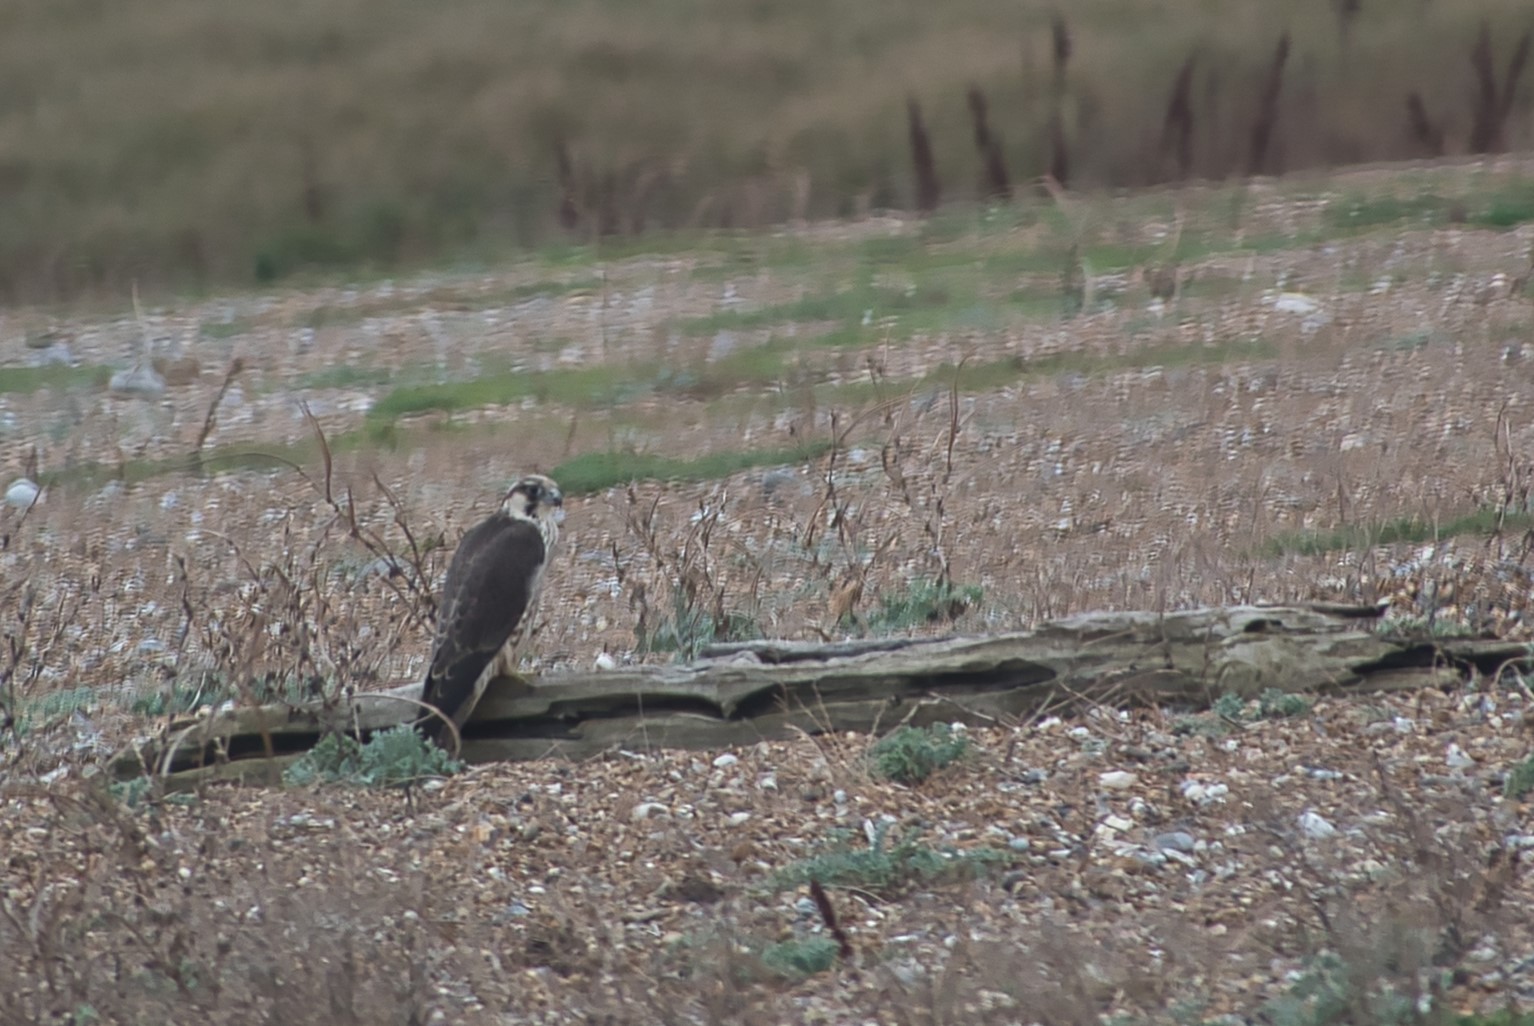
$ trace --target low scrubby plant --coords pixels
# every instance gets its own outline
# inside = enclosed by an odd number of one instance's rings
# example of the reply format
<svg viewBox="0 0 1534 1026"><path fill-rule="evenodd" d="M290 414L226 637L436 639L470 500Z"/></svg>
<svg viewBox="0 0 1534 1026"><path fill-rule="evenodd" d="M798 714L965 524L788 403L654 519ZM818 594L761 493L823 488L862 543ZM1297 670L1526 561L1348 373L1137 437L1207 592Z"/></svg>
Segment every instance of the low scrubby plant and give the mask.
<svg viewBox="0 0 1534 1026"><path fill-rule="evenodd" d="M914 785L923 782L938 770L960 759L970 748L970 741L965 734L944 723L935 723L925 729L903 726L886 735L869 748L868 756L873 772L878 776L904 785Z"/></svg>
<svg viewBox="0 0 1534 1026"><path fill-rule="evenodd" d="M915 581L899 594L879 596L879 607L867 617L868 630L876 634L896 632L927 624L946 622L954 620L980 603L984 590L977 586L940 584L929 581Z"/></svg>
<svg viewBox="0 0 1534 1026"><path fill-rule="evenodd" d="M1504 782L1503 792L1505 797L1511 800L1520 800L1534 788L1534 755L1511 767Z"/></svg>
<svg viewBox="0 0 1534 1026"><path fill-rule="evenodd" d="M1256 708L1252 718L1259 719L1292 718L1308 714L1313 706L1312 701L1302 695L1268 687L1261 693L1256 701Z"/></svg>
<svg viewBox="0 0 1534 1026"><path fill-rule="evenodd" d="M954 879L968 879L982 875L989 867L1006 860L1007 854L997 849L983 848L975 849L935 848L915 838L907 838L891 843L889 836L892 824L885 822L874 828L866 847L854 845L850 831L837 836L823 851L788 866L775 875L772 882L775 889L781 890L815 881L825 886L851 887L885 897L898 893L913 883L931 883Z"/></svg>
<svg viewBox="0 0 1534 1026"><path fill-rule="evenodd" d="M762 963L777 975L787 979L800 979L829 970L835 963L839 950L837 942L826 936L809 936L776 943L765 948L761 954Z"/></svg>
<svg viewBox="0 0 1534 1026"><path fill-rule="evenodd" d="M407 786L425 779L445 777L457 772L463 765L423 737L409 724L402 725L374 734L365 744L348 735L337 733L328 735L283 772L284 783L290 786L302 786L330 782L372 787Z"/></svg>

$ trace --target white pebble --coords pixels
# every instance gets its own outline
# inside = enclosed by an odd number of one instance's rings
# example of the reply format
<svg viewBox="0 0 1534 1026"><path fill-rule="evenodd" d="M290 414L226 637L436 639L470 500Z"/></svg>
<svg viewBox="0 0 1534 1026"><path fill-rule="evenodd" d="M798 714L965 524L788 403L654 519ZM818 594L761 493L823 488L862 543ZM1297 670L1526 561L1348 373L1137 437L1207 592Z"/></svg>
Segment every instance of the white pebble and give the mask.
<svg viewBox="0 0 1534 1026"><path fill-rule="evenodd" d="M747 811L742 811L731 814L728 819L729 825L734 826L739 826L747 822L751 819L752 814Z"/></svg>
<svg viewBox="0 0 1534 1026"><path fill-rule="evenodd" d="M1299 293L1289 292L1283 292L1274 300L1273 307L1277 312L1294 313L1303 315L1317 312L1320 308L1319 304L1309 297Z"/></svg>
<svg viewBox="0 0 1534 1026"><path fill-rule="evenodd" d="M1152 842L1155 848L1162 851L1174 851L1180 853L1187 853L1195 850L1198 842L1192 835L1184 831L1172 831L1156 836Z"/></svg>
<svg viewBox="0 0 1534 1026"><path fill-rule="evenodd" d="M31 507L37 500L40 493L40 488L36 483L27 478L23 477L12 483L5 492L5 500L7 504L13 507L25 509Z"/></svg>
<svg viewBox="0 0 1534 1026"><path fill-rule="evenodd" d="M1298 819L1299 826L1307 836L1316 839L1323 839L1331 837L1337 833L1337 829L1325 818L1311 810L1306 810Z"/></svg>
<svg viewBox="0 0 1534 1026"><path fill-rule="evenodd" d="M117 394L140 396L154 396L162 394L166 389L166 383L163 377L152 367L136 365L132 368L118 371L111 375L108 386L109 390Z"/></svg>
<svg viewBox="0 0 1534 1026"><path fill-rule="evenodd" d="M1450 742L1446 748L1445 763L1452 770L1462 770L1476 765L1475 760L1471 757L1456 743Z"/></svg>
<svg viewBox="0 0 1534 1026"><path fill-rule="evenodd" d="M631 818L636 821L646 820L659 815L664 815L669 811L664 804L657 802L643 802L634 806L631 812Z"/></svg>
<svg viewBox="0 0 1534 1026"><path fill-rule="evenodd" d="M604 651L598 654L594 661L595 669L599 671L609 671L617 668L619 663L608 653Z"/></svg>
<svg viewBox="0 0 1534 1026"><path fill-rule="evenodd" d="M712 765L717 769L722 769L734 765L739 761L737 756L727 753L719 756L714 759Z"/></svg>
<svg viewBox="0 0 1534 1026"><path fill-rule="evenodd" d="M1222 783L1207 784L1194 780L1187 780L1179 787L1183 796L1192 803L1200 806L1223 801L1229 790L1229 786Z"/></svg>
<svg viewBox="0 0 1534 1026"><path fill-rule="evenodd" d="M1102 773L1099 777L1100 786L1115 790L1124 790L1133 786L1138 780L1137 775L1127 771L1118 770Z"/></svg>

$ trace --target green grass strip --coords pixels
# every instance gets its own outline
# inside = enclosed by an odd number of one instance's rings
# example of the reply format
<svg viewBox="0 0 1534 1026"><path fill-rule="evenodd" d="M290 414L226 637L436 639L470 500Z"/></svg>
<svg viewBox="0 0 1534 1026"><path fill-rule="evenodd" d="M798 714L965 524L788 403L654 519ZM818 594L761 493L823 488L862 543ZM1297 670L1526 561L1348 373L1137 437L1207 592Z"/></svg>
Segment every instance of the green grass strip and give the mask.
<svg viewBox="0 0 1534 1026"><path fill-rule="evenodd" d="M1263 546L1263 553L1270 556L1295 555L1319 555L1333 552L1365 549L1381 545L1421 543L1463 535L1490 535L1502 531L1524 532L1534 527L1534 514L1524 513L1501 514L1498 510L1487 508L1444 522L1431 522L1412 517L1404 517L1369 525L1351 525L1328 530L1290 532L1270 538Z"/></svg>
<svg viewBox="0 0 1534 1026"><path fill-rule="evenodd" d="M605 366L544 372L516 371L488 375L464 381L400 387L385 395L369 410L368 417L374 421L389 421L408 415L432 412L452 412L499 405L510 405L529 398L582 406L609 406L641 397L653 389L659 368L648 364L635 364L624 366Z"/></svg>
<svg viewBox="0 0 1534 1026"><path fill-rule="evenodd" d="M0 367L0 394L21 394L34 392L47 388L63 388L107 385L112 372L110 368L101 366L87 366L75 367L59 365L22 367L12 366Z"/></svg>
<svg viewBox="0 0 1534 1026"><path fill-rule="evenodd" d="M817 458L829 451L831 445L827 440L793 447L751 451L722 451L691 458L680 458L615 451L586 453L565 462L550 472L567 494L587 494L639 480L692 481L715 480L750 468L798 463Z"/></svg>

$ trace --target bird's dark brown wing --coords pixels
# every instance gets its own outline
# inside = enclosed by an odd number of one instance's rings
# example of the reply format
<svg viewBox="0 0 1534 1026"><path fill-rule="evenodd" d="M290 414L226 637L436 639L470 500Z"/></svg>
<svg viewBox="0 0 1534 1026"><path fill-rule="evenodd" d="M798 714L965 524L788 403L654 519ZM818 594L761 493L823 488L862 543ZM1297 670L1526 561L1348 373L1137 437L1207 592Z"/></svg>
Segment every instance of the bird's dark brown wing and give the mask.
<svg viewBox="0 0 1534 1026"><path fill-rule="evenodd" d="M423 699L457 722L469 712L465 705L475 700L474 684L525 617L546 555L543 540L535 524L497 513L465 534L453 556L444 581L435 648L424 687ZM425 733L445 744L450 733L439 717L431 717L422 723Z"/></svg>

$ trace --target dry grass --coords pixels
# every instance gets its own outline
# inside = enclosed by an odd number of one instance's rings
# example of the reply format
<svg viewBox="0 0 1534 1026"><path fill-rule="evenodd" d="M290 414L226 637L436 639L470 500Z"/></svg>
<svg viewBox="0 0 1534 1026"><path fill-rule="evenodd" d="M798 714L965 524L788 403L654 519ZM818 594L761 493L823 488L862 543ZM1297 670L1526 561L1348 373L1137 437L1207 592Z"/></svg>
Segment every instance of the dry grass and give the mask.
<svg viewBox="0 0 1534 1026"><path fill-rule="evenodd" d="M1134 185L1163 177L1170 166L1158 158L1168 94L1182 97L1171 168L1217 179L1256 163L1274 170L1420 155L1423 124L1449 153L1527 143L1527 110L1502 47L1475 49L1483 17L1494 40L1516 40L1528 27L1521 4L1505 0L1404 9L1369 4L1342 19L1330 0L1283 6L1244 0L1212 22L1198 4L1148 8L1111 0L1076 3L1057 25L1050 5L971 0L936 7L914 1L837 8L803 5L764 10L744 0L707 6L457 2L426 7L403 0L186 4L165 0L110 4L21 0L8 8L0 47L0 184L8 225L0 244L0 295L11 299L125 293L130 281L182 287L276 278L306 267L382 268L612 232L697 225L747 225L929 203L930 188L915 189L906 136L906 99L918 100L945 198L969 199L982 166L1004 160L1020 182L1049 172L1075 186ZM1001 146L974 151L970 88L982 90ZM1473 53L1486 72L1475 109L1464 91ZM1281 80L1272 75L1274 46L1287 31L1293 49Z"/></svg>
<svg viewBox="0 0 1534 1026"><path fill-rule="evenodd" d="M210 300L118 320L83 311L52 318L79 361L108 366L147 336L196 355L211 372L148 401L65 380L3 395L4 477L37 472L49 487L29 511L0 505L0 813L7 839L0 894L0 1020L296 1021L317 1007L337 1022L781 1022L784 1001L826 1021L1015 1023L1022 1008L1055 1022L1209 1022L1228 1012L1296 1026L1415 1022L1402 1006L1423 1001L1435 1024L1533 992L1521 851L1528 846L1512 774L1527 758L1528 690L1515 678L1202 726L1163 709L976 729L964 760L909 788L871 772L867 739L833 735L741 750L478 768L402 795L341 788L206 789L184 804L150 792L126 810L98 782L101 761L189 705L335 695L419 676L430 643L431 591L452 543L517 471L600 465L569 511L532 662L541 673L609 658L662 661L742 632L815 639L874 631L998 631L1087 610L1319 598L1389 602L1393 624L1530 636L1529 505L1534 422L1517 387L1531 317L1524 276L1534 228L1449 217L1455 202L1480 215L1524 186L1525 167L1507 159L1487 170L1380 171L1230 191L1198 190L1017 208L1014 217L831 225L559 271L531 263L488 274ZM394 371L452 390L511 368L512 395L481 391L449 410L392 418L387 442L365 431ZM634 367L713 372L708 390L670 378L614 391ZM1025 289L1058 301L989 320L1001 298ZM777 887L829 866L823 897ZM1204 844L1179 860L1154 841L1180 831ZM213 458L234 449L284 454L255 468ZM1135 273L1153 262L1183 276L1169 292ZM810 977L840 929L854 952ZM1058 294L1065 259L1082 295L1067 309ZM1110 769L1137 775L1127 792L1100 784ZM119 466L122 481L64 472Z"/></svg>

